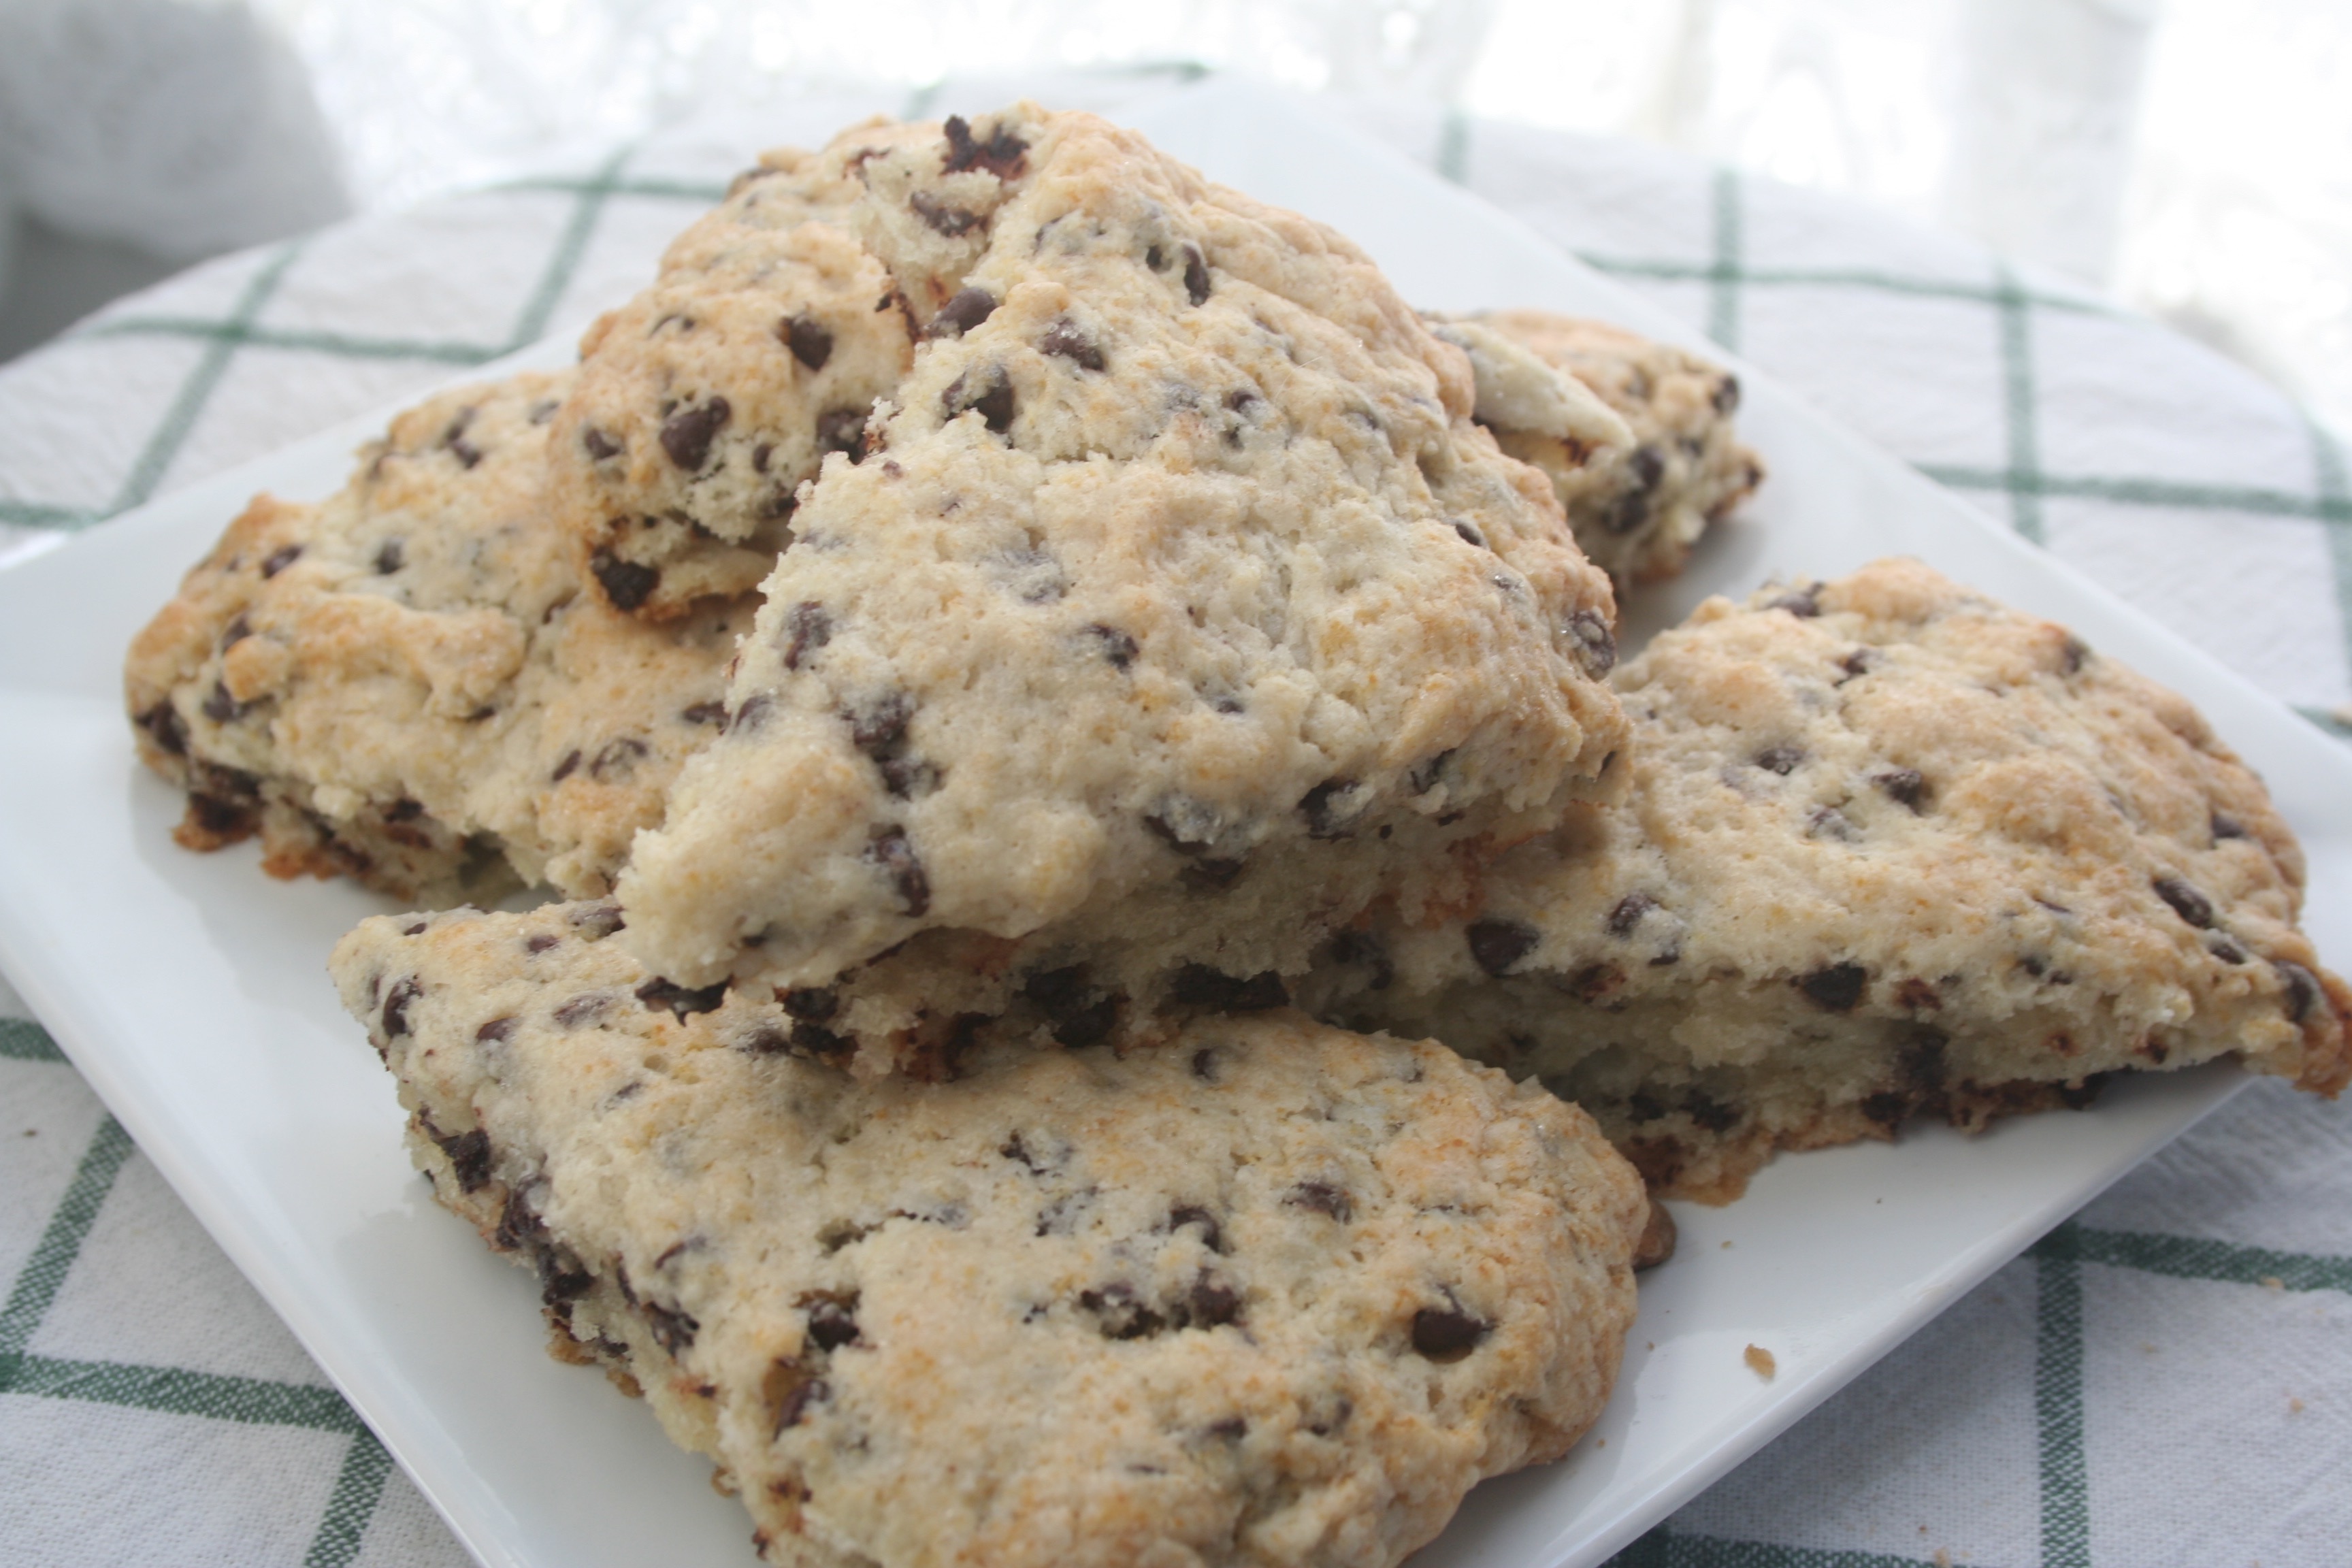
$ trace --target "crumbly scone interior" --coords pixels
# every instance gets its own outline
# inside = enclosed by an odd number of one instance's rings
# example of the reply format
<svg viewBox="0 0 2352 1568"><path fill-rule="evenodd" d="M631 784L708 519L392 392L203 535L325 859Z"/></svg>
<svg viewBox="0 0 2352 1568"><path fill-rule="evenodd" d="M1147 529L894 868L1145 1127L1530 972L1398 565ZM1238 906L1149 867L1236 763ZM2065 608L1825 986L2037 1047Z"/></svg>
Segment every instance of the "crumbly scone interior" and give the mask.
<svg viewBox="0 0 2352 1568"><path fill-rule="evenodd" d="M871 423L863 457L832 456L801 500L729 691L730 732L681 774L665 827L642 837L619 889L634 951L675 983L701 986L726 975L820 986L928 931L1020 944L997 968L997 999L1073 966L1148 1016L1191 965L1235 984L1302 969L1315 939L1379 893L1417 909L1465 898L1478 861L1591 792L1622 732L1600 675L1615 658L1607 581L1577 553L1542 477L1502 456L1469 417L1473 376L1343 238L1215 186L1097 120L1020 109L946 135L843 139L825 156L855 162L867 191L845 221L887 258L921 341L906 381Z"/></svg>
<svg viewBox="0 0 2352 1568"><path fill-rule="evenodd" d="M2046 622L2001 608L1909 562L1885 562L1838 582L1765 591L1743 607L1717 598L1626 665L1618 683L1634 725L1633 795L1625 806L1581 809L1559 833L1516 850L1492 869L1476 915L1430 925L1395 920L1341 938L1307 989L1309 1003L1331 1019L1431 1034L1584 1103L1654 1182L1684 1195L1731 1196L1769 1152L1886 1134L1921 1112L1972 1126L2005 1111L2085 1102L2104 1073L2185 1066L2224 1056L2329 1094L2347 1081L2346 993L2295 926L2303 862L2266 794L2189 705Z"/></svg>
<svg viewBox="0 0 2352 1568"><path fill-rule="evenodd" d="M898 386L913 358L913 323L888 268L846 226L865 186L848 160L786 150L771 153L737 180L723 204L683 232L666 251L656 280L624 307L601 318L583 338L577 385L555 420L549 452L552 499L573 537L583 570L617 608L658 620L688 614L700 598L754 591L790 542L798 490L829 452L856 453L873 405ZM862 127L861 143L883 144L929 128Z"/></svg>
<svg viewBox="0 0 2352 1568"><path fill-rule="evenodd" d="M441 395L399 417L338 494L314 506L257 498L132 645L124 679L144 761L191 795L179 841L201 850L260 834L267 868L280 876L343 874L400 899L439 904L491 900L520 881L590 897L605 891L637 830L659 822L679 762L718 731L726 663L752 614L749 598L703 600L693 615L658 627L629 617L583 588L567 536L546 510L546 434L570 384L569 374L530 374Z"/></svg>
<svg viewBox="0 0 2352 1568"><path fill-rule="evenodd" d="M1610 573L1621 590L1679 574L1706 529L1727 515L1761 482L1764 468L1755 453L1737 440L1734 420L1740 396L1738 378L1696 356L1608 323L1532 310L1510 310L1450 321L1438 330L1463 345L1480 367L1478 419L1492 429L1503 450L1538 468L1552 480L1582 552ZM1534 384L1528 368L1512 361L1530 361L1578 384L1623 423L1626 434L1615 437L1587 417L1569 424L1546 414L1545 404L1513 393Z"/></svg>
<svg viewBox="0 0 2352 1568"><path fill-rule="evenodd" d="M337 949L337 984L400 1082L415 1154L442 1199L540 1277L560 1349L601 1363L643 1392L676 1440L719 1461L777 1563L1393 1563L1437 1531L1475 1479L1565 1452L1605 1403L1633 1306L1631 1258L1648 1210L1639 1181L1579 1110L1433 1046L1340 1035L1293 1015L1200 1021L1167 1046L1130 1053L983 1048L954 1084L865 1083L797 1059L733 998L698 1012L621 952L606 904L371 920Z"/></svg>

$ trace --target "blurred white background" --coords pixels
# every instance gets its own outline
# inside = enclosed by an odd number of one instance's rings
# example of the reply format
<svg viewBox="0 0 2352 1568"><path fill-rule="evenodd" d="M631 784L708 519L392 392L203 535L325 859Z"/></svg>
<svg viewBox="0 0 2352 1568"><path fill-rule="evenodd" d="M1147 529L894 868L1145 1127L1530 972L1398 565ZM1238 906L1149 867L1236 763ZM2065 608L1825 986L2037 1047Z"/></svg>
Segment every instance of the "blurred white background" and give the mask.
<svg viewBox="0 0 2352 1568"><path fill-rule="evenodd" d="M1304 89L1415 100L1568 131L1642 137L1781 179L1873 199L2109 292L2252 364L2341 430L2352 431L2352 5L2343 0L908 0L894 10L841 0L0 0L0 359L25 350L107 299L203 256L461 184L483 183L690 112L751 113L781 96L852 81L919 88L941 79L1181 61L1255 74Z"/></svg>

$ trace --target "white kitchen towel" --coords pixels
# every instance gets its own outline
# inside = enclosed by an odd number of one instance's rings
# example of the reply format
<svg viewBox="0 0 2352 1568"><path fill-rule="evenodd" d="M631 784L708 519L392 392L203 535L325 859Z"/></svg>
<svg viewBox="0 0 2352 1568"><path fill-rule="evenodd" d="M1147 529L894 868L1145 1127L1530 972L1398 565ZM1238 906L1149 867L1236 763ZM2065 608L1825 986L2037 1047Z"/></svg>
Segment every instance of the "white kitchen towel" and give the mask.
<svg viewBox="0 0 2352 1568"><path fill-rule="evenodd" d="M1942 1562L2076 1568L2179 1563L2311 1568L2345 1562L2352 1506L2352 1114L2264 1082L2110 1192L1620 1559L1647 1568L1881 1568ZM2199 345L1979 251L1867 209L1644 149L1372 104L1328 104L1703 329L2330 728L2352 692L2352 491L2341 451L2276 391ZM986 108L1015 92L1112 112L1181 86L1182 74L1127 74L812 100L759 126L692 124L512 184L341 224L299 241L216 260L117 306L0 374L0 552L38 549L159 493L429 385L625 298L647 279L660 248L761 144L814 142L862 114ZM0 1004L0 1564L458 1564L465 1554L11 996Z"/></svg>

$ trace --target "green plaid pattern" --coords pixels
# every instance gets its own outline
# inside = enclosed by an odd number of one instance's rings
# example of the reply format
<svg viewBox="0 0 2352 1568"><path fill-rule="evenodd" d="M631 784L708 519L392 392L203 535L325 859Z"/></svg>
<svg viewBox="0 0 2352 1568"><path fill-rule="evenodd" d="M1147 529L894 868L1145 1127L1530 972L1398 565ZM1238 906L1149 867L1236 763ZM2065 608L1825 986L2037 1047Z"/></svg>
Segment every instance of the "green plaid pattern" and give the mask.
<svg viewBox="0 0 2352 1568"><path fill-rule="evenodd" d="M1883 1568L1950 1561L2071 1568L2161 1563L2336 1563L2352 1535L2352 1133L2333 1110L2262 1084L2043 1240L1822 1409L1618 1557L1622 1568ZM2352 473L2336 441L2246 372L2081 292L1846 205L1642 148L1361 104L1343 113L1691 321L2337 731L2352 735ZM37 1023L0 1016L0 1174L12 1196L0 1216L0 1471L39 1476L0 1500L0 1562L155 1559L312 1565L453 1563L465 1559L380 1446L180 1209ZM0 373L0 551L92 525L162 492L497 357L632 292L673 233L719 193L752 143L720 129L686 129L552 173L213 262L115 308ZM986 107L1008 87L951 84L907 102L843 97L793 106L761 139L808 142L863 113ZM1043 94L1109 110L1167 81L1106 76Z"/></svg>

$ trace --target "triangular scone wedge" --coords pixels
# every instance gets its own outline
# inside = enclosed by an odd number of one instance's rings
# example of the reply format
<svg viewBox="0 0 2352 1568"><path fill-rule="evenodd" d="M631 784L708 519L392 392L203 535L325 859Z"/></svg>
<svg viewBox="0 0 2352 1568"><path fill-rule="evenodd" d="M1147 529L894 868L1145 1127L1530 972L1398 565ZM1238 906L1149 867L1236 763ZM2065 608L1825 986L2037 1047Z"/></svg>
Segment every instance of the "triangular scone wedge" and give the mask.
<svg viewBox="0 0 2352 1568"><path fill-rule="evenodd" d="M1728 514L1762 480L1763 465L1736 437L1733 424L1741 392L1736 377L1697 356L1607 323L1531 310L1511 310L1444 321L1436 330L1469 353L1478 372L1478 419L1492 429L1504 451L1537 466L1551 479L1583 552L1610 572L1620 588L1677 574L1708 525ZM1582 410L1563 409L1534 391L1533 366L1571 378L1622 420L1627 434L1616 437Z"/></svg>
<svg viewBox="0 0 2352 1568"><path fill-rule="evenodd" d="M2007 1112L2087 1102L2103 1075L2230 1058L2330 1096L2346 1084L2347 994L2296 926L2303 859L2263 787L2188 703L2045 621L2003 608L1910 561L1885 561L1836 582L1765 590L1743 606L1714 598L1619 672L1633 730L1632 798L1504 858L1475 913L1433 924L1393 920L1340 939L1311 986L1318 1009L1333 1018L1433 1035L1585 1104L1655 1184L1683 1196L1730 1197L1772 1151L1885 1136L1916 1113L1973 1128Z"/></svg>
<svg viewBox="0 0 2352 1568"><path fill-rule="evenodd" d="M1571 801L1595 794L1623 727L1601 678L1615 658L1608 580L1578 553L1543 476L1501 454L1471 418L1472 374L1349 243L1322 226L1218 187L1097 119L1024 109L922 138L846 139L869 193L850 219L888 262L925 339L862 458L833 457L802 499L729 691L729 733L681 774L667 823L640 839L620 889L630 945L656 973L694 987L733 974L785 986L820 985L924 933L992 940L987 1013L1043 973L1086 967L1088 984L1150 1013L1190 968L1244 982L1302 970L1315 942L1378 896L1417 910L1463 902L1495 848L1550 826ZM904 990L902 1015L930 993L919 975Z"/></svg>
<svg viewBox="0 0 2352 1568"><path fill-rule="evenodd" d="M983 1048L955 1083L860 1082L784 1050L769 1013L739 994L703 1012L648 979L611 938L607 905L371 920L342 942L332 963L342 995L399 1079L413 1152L444 1201L541 1279L557 1354L598 1363L649 1402L675 1441L711 1458L752 1514L766 1559L791 1565L1392 1564L1436 1533L1476 1479L1563 1454L1605 1403L1635 1303L1631 1262L1648 1207L1640 1182L1580 1110L1434 1046L1339 1034L1292 1014L1199 1022L1162 1046L1130 1052Z"/></svg>
<svg viewBox="0 0 2352 1568"><path fill-rule="evenodd" d="M638 622L583 588L569 537L544 503L547 430L570 384L569 375L529 374L442 395L398 417L341 492L315 506L257 498L132 644L124 676L143 761L191 795L179 842L204 850L260 834L268 868L279 876L344 874L400 899L439 903L490 900L519 879L591 897L606 890L636 831L657 823L680 760L719 732L725 666L753 607L746 599L704 601L692 616L661 627Z"/></svg>

